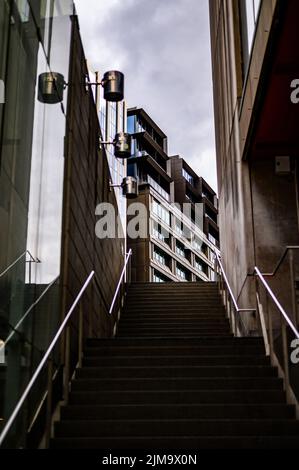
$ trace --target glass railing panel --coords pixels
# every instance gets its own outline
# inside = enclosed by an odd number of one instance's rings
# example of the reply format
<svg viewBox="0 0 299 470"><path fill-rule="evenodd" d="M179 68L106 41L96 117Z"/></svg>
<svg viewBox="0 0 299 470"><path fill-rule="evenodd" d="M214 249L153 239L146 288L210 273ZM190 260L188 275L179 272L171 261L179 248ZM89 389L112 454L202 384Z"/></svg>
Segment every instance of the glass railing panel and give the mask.
<svg viewBox="0 0 299 470"><path fill-rule="evenodd" d="M60 293L59 278L48 286L28 284L24 285L24 297L33 298L33 302L16 324L6 321L5 326L2 330L3 334L5 351L5 363L0 366L0 427L4 426L13 411L36 369L59 327L59 318L57 314L60 304ZM7 439L7 445L14 448L23 447L26 431L31 426L47 388L47 374L45 370L39 377L27 400L18 416L16 423L12 428ZM53 357L54 369L59 370L59 351L57 347Z"/></svg>

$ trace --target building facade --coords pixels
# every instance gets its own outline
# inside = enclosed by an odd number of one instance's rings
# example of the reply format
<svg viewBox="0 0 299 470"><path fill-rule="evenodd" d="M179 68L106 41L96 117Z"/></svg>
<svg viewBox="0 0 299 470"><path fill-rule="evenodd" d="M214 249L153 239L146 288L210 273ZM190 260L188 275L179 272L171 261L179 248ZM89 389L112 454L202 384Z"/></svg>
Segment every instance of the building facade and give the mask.
<svg viewBox="0 0 299 470"><path fill-rule="evenodd" d="M292 97L298 76L298 25L299 5L296 0L239 0L210 0L210 14L216 136L220 215L220 234L223 262L234 293L243 309L256 306L256 284L252 274L256 265L263 273L274 273L267 278L274 292L294 322L298 324L297 292L299 268L298 261L298 250L286 248L298 246L298 155L299 147L298 128L299 106ZM248 321L253 330L256 326L254 314Z"/></svg>
<svg viewBox="0 0 299 470"><path fill-rule="evenodd" d="M216 233L218 235L217 218L217 210L214 205L215 194L202 179L197 176L184 160L177 157L169 157L167 153L167 137L143 109L132 108L128 110L128 131L133 135L132 156L128 162L128 174L137 178L139 189L139 195L137 200L129 201L128 214L135 206L136 202L143 204L147 212L147 234L142 238L132 239L128 238L128 247L133 250L132 269L133 280L139 282L197 282L214 280L214 260L213 255L217 242L204 233L203 227L209 230L206 222L205 207L203 203L203 184L207 187L211 199L212 213L215 219ZM187 169L198 186L191 185L191 180L185 185L187 174ZM191 201L191 194L195 196ZM185 214L182 212L185 205Z"/></svg>
<svg viewBox="0 0 299 470"><path fill-rule="evenodd" d="M203 223L201 228L208 239L215 245L219 247L218 207L218 199L215 192L203 178L198 176L187 163L186 161L178 156L171 156L171 175L174 181L174 202L179 203L182 208L184 204L192 204L191 218L195 221L195 204L202 204L203 218Z"/></svg>

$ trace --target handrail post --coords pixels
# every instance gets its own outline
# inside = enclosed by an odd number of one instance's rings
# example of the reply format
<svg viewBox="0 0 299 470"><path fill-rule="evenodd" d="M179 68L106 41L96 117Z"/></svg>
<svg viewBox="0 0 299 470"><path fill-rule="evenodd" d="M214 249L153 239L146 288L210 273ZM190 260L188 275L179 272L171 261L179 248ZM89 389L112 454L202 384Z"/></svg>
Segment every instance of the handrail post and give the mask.
<svg viewBox="0 0 299 470"><path fill-rule="evenodd" d="M125 258L125 263L122 270L121 274L115 293L109 310L109 314L112 315L115 304L122 286L124 277L126 273L129 260L132 255L132 249L130 249Z"/></svg>
<svg viewBox="0 0 299 470"><path fill-rule="evenodd" d="M64 399L66 405L68 403L69 395L69 391L70 371L70 326L67 326L66 330L65 341L65 354L64 375Z"/></svg>
<svg viewBox="0 0 299 470"><path fill-rule="evenodd" d="M233 334L233 323L232 319L231 302L229 297L227 294L227 304L226 302L228 314L230 325L231 331Z"/></svg>
<svg viewBox="0 0 299 470"><path fill-rule="evenodd" d="M283 321L281 321L282 344L283 358L284 371L285 379L285 390L286 394L287 402L290 403L290 379L289 366L288 347L287 332L286 323Z"/></svg>
<svg viewBox="0 0 299 470"><path fill-rule="evenodd" d="M49 448L50 441L51 437L51 433L52 413L52 399L53 383L52 385L53 379L53 360L52 353L51 355L48 359L47 372L47 393L46 414L46 421L45 442L45 448Z"/></svg>
<svg viewBox="0 0 299 470"><path fill-rule="evenodd" d="M79 317L78 336L78 367L81 368L82 366L83 346L83 313L82 300L79 307Z"/></svg>
<svg viewBox="0 0 299 470"><path fill-rule="evenodd" d="M32 269L31 265L32 261L30 258L29 265L29 283L31 286L32 274Z"/></svg>
<svg viewBox="0 0 299 470"><path fill-rule="evenodd" d="M225 306L227 313L227 317L228 315L229 320L231 320L229 306L229 298L227 289L225 289Z"/></svg>
<svg viewBox="0 0 299 470"><path fill-rule="evenodd" d="M271 362L272 366L274 362L274 346L273 329L273 325L272 316L271 312L269 308L269 299L267 291L266 294L266 310L267 320L269 339L270 354Z"/></svg>
<svg viewBox="0 0 299 470"><path fill-rule="evenodd" d="M234 336L237 337L238 337L238 329L237 324L238 312L236 312L234 307L233 305L233 309L234 325Z"/></svg>
<svg viewBox="0 0 299 470"><path fill-rule="evenodd" d="M291 249L289 252L290 278L291 278L291 291L292 297L293 317L293 321L297 328L298 325L297 316L298 315L297 310L297 300L296 296L295 279L294 257L293 251Z"/></svg>

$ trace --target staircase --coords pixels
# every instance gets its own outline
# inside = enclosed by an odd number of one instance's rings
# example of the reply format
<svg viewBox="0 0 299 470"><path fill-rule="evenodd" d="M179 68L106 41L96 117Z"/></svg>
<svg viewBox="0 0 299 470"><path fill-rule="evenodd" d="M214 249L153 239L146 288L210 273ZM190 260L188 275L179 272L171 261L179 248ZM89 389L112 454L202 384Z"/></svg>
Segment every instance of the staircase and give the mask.
<svg viewBox="0 0 299 470"><path fill-rule="evenodd" d="M282 381L264 353L263 343L261 338L233 338L216 285L212 283L176 283L172 284L135 284L130 287L116 340L90 339L86 345L83 367L78 370L72 385L69 405L61 409L61 420L55 424L55 433L51 448L93 449L212 449L299 448L299 424L295 417L295 407L287 405Z"/></svg>

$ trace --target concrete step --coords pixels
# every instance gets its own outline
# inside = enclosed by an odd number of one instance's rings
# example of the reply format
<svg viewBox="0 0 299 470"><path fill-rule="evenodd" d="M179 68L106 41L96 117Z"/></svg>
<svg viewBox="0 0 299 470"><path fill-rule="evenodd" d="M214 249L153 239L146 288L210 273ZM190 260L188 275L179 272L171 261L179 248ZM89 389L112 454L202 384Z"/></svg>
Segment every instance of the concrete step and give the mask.
<svg viewBox="0 0 299 470"><path fill-rule="evenodd" d="M186 405L172 404L173 405L163 404L157 404L149 405L145 404L121 405L69 405L61 408L61 418L67 420L86 419L84 420L105 419L127 419L128 415L132 419L220 419L268 419L272 420L283 419L295 419L295 407L282 404L240 404L206 404L204 405L195 403Z"/></svg>
<svg viewBox="0 0 299 470"><path fill-rule="evenodd" d="M252 365L246 365L196 366L187 365L183 366L139 366L133 365L126 367L112 366L108 367L104 366L97 366L85 367L77 370L76 377L81 378L147 378L151 377L155 378L162 377L192 377L196 376L200 378L217 377L277 377L277 369L269 366L256 366Z"/></svg>
<svg viewBox="0 0 299 470"><path fill-rule="evenodd" d="M168 317L160 316L143 316L141 313L140 315L122 316L120 320L122 324L135 325L141 325L149 323L158 322L161 324L170 324L172 325L176 323L185 324L193 323L198 324L204 323L202 324L218 325L224 325L228 324L228 320L223 317L210 317L206 316L201 318L194 316L172 316Z"/></svg>
<svg viewBox="0 0 299 470"><path fill-rule="evenodd" d="M191 289L212 288L218 289L218 284L215 282L188 282L184 283L160 283L162 284L156 283L134 283L130 284L129 289L132 290L137 290L139 289L143 291L147 289L160 290L172 289L177 290Z"/></svg>
<svg viewBox="0 0 299 470"><path fill-rule="evenodd" d="M51 442L51 449L148 449L187 449L202 450L229 449L233 450L238 449L242 450L251 449L287 449L294 450L299 448L299 438L295 436L287 436L283 435L277 436L219 436L211 437L195 436L163 437L152 436L142 437L138 436L120 436L116 438L106 437L108 438L65 438L53 439Z"/></svg>
<svg viewBox="0 0 299 470"><path fill-rule="evenodd" d="M295 420L276 420L278 421L245 419L246 420L198 420L194 419L166 420L130 420L72 420L59 422L55 424L55 435L58 437L93 437L140 436L161 436L165 437L178 436L194 436L194 435L206 437L213 436L238 436L242 435L251 436L257 436L262 435L273 436L286 435L299 437L299 422Z"/></svg>
<svg viewBox="0 0 299 470"><path fill-rule="evenodd" d="M122 312L122 317L139 315L150 316L164 317L165 316L179 316L183 317L188 316L201 318L203 316L212 317L216 316L224 318L227 318L225 310L223 307L207 308L206 307L200 308L197 307L191 308L184 306L179 306L177 305L173 307L158 308L160 307L151 307L145 306L127 309L128 308L124 308Z"/></svg>
<svg viewBox="0 0 299 470"><path fill-rule="evenodd" d="M173 296L164 299L162 298L153 299L152 297L147 299L143 297L142 299L134 299L126 301L126 308L128 309L136 307L137 308L148 306L152 306L156 308L182 306L187 308L188 307L197 308L202 306L207 307L223 306L220 299L216 298L213 296L210 298L206 298L194 299L192 296L190 299L186 299L183 295L181 298L174 298Z"/></svg>
<svg viewBox="0 0 299 470"><path fill-rule="evenodd" d="M198 338L202 336L208 337L209 336L214 337L216 333L220 338L221 335L226 336L230 335L229 330L225 330L221 331L215 329L211 330L203 330L203 329L195 331L195 329L193 329L182 331L178 329L173 330L169 331L160 329L161 330L154 330L137 331L139 332L125 330L118 333L118 338L130 338L135 339L136 335L141 338L167 337L172 338L183 338L187 339L188 338L193 338L196 334Z"/></svg>
<svg viewBox="0 0 299 470"><path fill-rule="evenodd" d="M159 318L154 320L135 318L137 319L130 319L124 318L120 321L119 328L131 328L129 329L140 328L166 327L177 328L175 327L192 328L229 328L229 322L225 318L213 320L208 318L206 319L190 318L192 319L174 319L171 321L167 319Z"/></svg>
<svg viewBox="0 0 299 470"><path fill-rule="evenodd" d="M192 355L176 356L172 355L168 356L162 355L164 356L124 356L102 357L85 356L83 359L83 365L88 367L107 366L111 366L126 367L134 365L135 366L205 366L238 365L270 365L270 360L266 356L244 355L239 356L235 355L216 356L216 355L207 356L199 355Z"/></svg>
<svg viewBox="0 0 299 470"><path fill-rule="evenodd" d="M87 379L76 379L72 382L71 391L89 391L118 390L158 390L159 388L172 391L179 390L195 389L204 390L218 389L253 390L257 388L265 390L282 390L283 386L282 380L274 377L250 378L235 378L219 377L213 378L183 377L175 378L141 378L137 379L133 378L97 379L93 378Z"/></svg>
<svg viewBox="0 0 299 470"><path fill-rule="evenodd" d="M247 404L258 404L285 403L285 393L280 390L209 390L179 390L173 391L160 389L158 390L141 390L129 391L125 390L119 391L112 390L97 392L72 392L70 396L70 404L110 404L138 404L145 403L152 404L156 403L165 404L188 404L193 403L210 404L214 403Z"/></svg>
<svg viewBox="0 0 299 470"><path fill-rule="evenodd" d="M220 338L216 336L217 337L211 337L189 338L185 340L181 338L179 340L166 338L134 338L134 342L132 344L132 339L114 338L88 339L86 342L86 347L94 347L103 348L110 347L114 348L119 346L124 347L130 346L154 347L163 346L169 347L178 346L176 347L203 346L218 346L220 347L230 345L237 345L241 347L246 345L255 346L264 346L263 339L259 337L254 337L238 338L230 336Z"/></svg>
<svg viewBox="0 0 299 470"><path fill-rule="evenodd" d="M183 307L179 308L178 306L174 308L162 308L164 309L156 308L146 308L148 307L140 308L140 307L135 309L131 308L130 310L124 309L121 316L123 318L130 317L134 318L138 316L156 316L162 318L166 318L174 316L178 316L185 317L189 316L199 318L207 316L211 318L215 317L219 317L226 318L225 311L223 308L217 308L219 307L213 309L209 308L204 308L200 309L196 308L192 309L188 309Z"/></svg>
<svg viewBox="0 0 299 470"><path fill-rule="evenodd" d="M213 346L215 345L207 346L193 345L187 346L147 346L149 345L141 346L112 346L104 348L105 347L90 347L86 348L85 353L88 357L94 356L99 357L110 356L108 357L117 356L144 356L181 355L179 356L188 355L202 355L206 356L217 355L255 355L264 356L264 349L262 345L258 346L254 345L245 345L231 344L233 345Z"/></svg>

